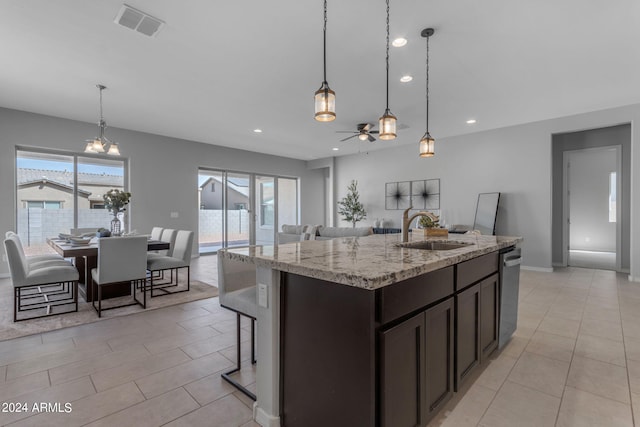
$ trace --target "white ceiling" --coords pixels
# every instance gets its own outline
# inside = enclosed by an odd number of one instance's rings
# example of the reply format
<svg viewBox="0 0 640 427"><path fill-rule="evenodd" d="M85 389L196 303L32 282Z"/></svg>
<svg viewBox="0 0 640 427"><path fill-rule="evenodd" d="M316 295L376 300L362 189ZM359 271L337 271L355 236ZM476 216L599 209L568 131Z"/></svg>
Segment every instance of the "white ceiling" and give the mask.
<svg viewBox="0 0 640 427"><path fill-rule="evenodd" d="M430 133L439 138L640 102L640 2L636 0L391 0L391 36L410 39L404 48L390 48L390 109L406 127L395 141L361 143L356 138L341 144L335 131L355 129L357 122L376 122L385 109L385 2L381 0L328 0L328 82L337 95L337 120L320 124L313 119L313 94L322 82L322 0L243 0L228 1L194 0L127 0L129 5L167 22L156 38L149 38L112 22L123 2L116 0L3 0L0 4L0 106L89 122L98 122L98 83L105 84L104 113L108 125L301 159L313 159L405 144L417 144L425 129L425 41L418 35L423 28L434 27L437 33L430 40ZM399 83L399 77L407 72L415 77L409 84ZM479 120L474 126L464 123L469 117ZM119 141L126 156L126 141ZM253 128L265 130L255 135Z"/></svg>

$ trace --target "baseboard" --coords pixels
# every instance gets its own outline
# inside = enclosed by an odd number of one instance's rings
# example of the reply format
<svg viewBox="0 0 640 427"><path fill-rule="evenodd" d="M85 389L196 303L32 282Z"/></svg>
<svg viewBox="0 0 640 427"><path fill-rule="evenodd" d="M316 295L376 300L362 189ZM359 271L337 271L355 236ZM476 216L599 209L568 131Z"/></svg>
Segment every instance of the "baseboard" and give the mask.
<svg viewBox="0 0 640 427"><path fill-rule="evenodd" d="M263 427L280 427L280 418L272 416L268 414L262 409L257 406L257 402L254 402L253 413L254 411L254 420Z"/></svg>
<svg viewBox="0 0 640 427"><path fill-rule="evenodd" d="M628 279L631 282L640 282L640 277L634 277L630 275L629 274Z"/></svg>
<svg viewBox="0 0 640 427"><path fill-rule="evenodd" d="M523 270L533 271L550 273L554 272L554 269L552 268L548 268L529 266L521 265L520 269L521 268Z"/></svg>

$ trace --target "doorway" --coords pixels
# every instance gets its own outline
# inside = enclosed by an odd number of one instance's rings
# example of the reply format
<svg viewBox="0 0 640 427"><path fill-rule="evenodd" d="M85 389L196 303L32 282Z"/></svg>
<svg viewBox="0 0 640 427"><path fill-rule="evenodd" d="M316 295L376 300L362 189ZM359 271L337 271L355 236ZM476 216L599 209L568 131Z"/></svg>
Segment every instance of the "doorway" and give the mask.
<svg viewBox="0 0 640 427"><path fill-rule="evenodd" d="M605 268L623 272L629 272L630 263L631 183L631 125L627 123L608 127L554 134L552 136L552 189L551 258L553 267L579 266L586 268ZM615 150L615 166L611 166L612 151L609 151L608 167L597 163L588 171L580 171L582 163L594 162L592 158L611 149ZM615 245L613 250L610 239L608 247L604 245L600 233L615 227ZM582 224L581 213L594 214L598 219L592 223ZM586 202L580 202L580 188L573 189L575 184L585 184ZM567 166L569 156L574 158L572 174ZM572 192L574 198L568 197L568 192ZM599 259L610 258L602 263ZM575 202L573 208L569 205Z"/></svg>
<svg viewBox="0 0 640 427"><path fill-rule="evenodd" d="M563 157L565 176L565 211L566 225L565 229L566 253L567 266L616 270L620 269L619 255L621 242L620 200L618 195L621 184L621 146L565 151Z"/></svg>

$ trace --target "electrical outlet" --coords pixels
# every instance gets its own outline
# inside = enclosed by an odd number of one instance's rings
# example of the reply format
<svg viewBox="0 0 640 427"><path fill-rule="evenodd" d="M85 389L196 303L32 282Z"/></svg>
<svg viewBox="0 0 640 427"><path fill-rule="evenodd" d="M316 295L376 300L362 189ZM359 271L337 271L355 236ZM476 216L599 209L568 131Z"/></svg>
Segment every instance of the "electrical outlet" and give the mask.
<svg viewBox="0 0 640 427"><path fill-rule="evenodd" d="M266 308L268 308L268 292L267 285L265 284L259 283L258 286L258 306Z"/></svg>

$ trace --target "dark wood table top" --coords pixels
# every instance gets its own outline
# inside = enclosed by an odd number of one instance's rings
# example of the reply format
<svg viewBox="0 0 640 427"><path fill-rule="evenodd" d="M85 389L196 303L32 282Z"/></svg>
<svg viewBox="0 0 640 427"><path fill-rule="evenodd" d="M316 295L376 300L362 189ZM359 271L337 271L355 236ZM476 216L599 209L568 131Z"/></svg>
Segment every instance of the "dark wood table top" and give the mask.
<svg viewBox="0 0 640 427"><path fill-rule="evenodd" d="M50 246L59 254L64 258L77 257L98 257L98 251L97 238L93 238L91 242L87 245L73 245L61 239L50 238L46 240ZM170 248L170 243L156 240L148 240L148 250L152 251L159 250L166 250Z"/></svg>

